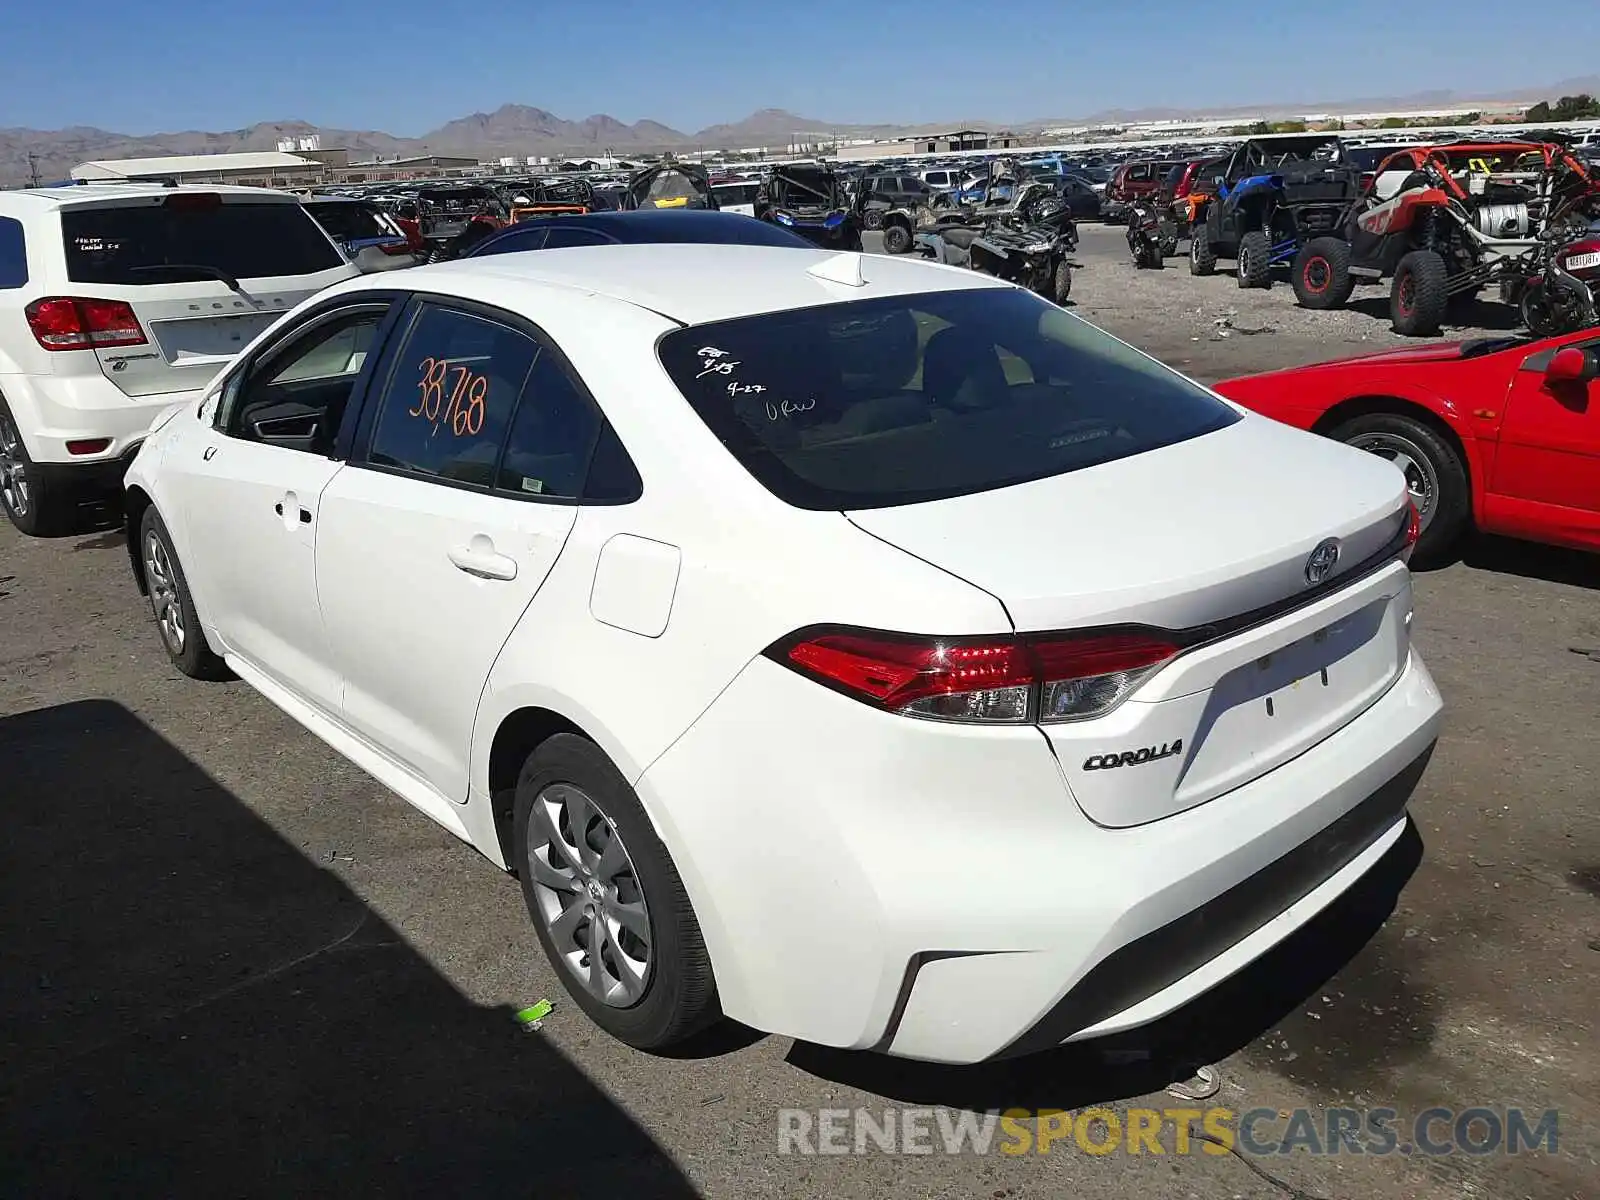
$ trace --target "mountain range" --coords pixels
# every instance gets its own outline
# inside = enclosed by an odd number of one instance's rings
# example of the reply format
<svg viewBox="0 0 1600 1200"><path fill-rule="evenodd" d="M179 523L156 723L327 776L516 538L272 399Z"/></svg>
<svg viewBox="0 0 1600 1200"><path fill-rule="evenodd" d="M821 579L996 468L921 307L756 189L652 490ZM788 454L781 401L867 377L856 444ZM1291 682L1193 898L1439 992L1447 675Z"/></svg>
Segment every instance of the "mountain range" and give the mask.
<svg viewBox="0 0 1600 1200"><path fill-rule="evenodd" d="M86 126L47 131L0 127L0 185L25 182L33 169L45 181L65 178L74 165L89 160L275 149L279 139L319 134L324 147L349 149L352 159L434 153L483 157L678 149L724 149L782 145L824 134L850 138L877 138L913 135L954 128L1029 130L1065 126L1088 126L1237 115L1280 116L1311 111L1333 113L1439 108L1447 106L1527 102L1578 93L1600 94L1600 75L1494 95L1438 90L1394 96L1332 101L1235 105L1207 109L1154 107L1134 110L1108 109L1077 117L1044 117L1009 123L973 118L918 125L841 123L800 116L780 109L762 109L734 123L716 124L689 134L648 118L629 124L602 113L573 122L536 107L513 104L455 119L418 137L402 137L380 131L324 128L302 120L269 121L225 132L189 131L136 136Z"/></svg>

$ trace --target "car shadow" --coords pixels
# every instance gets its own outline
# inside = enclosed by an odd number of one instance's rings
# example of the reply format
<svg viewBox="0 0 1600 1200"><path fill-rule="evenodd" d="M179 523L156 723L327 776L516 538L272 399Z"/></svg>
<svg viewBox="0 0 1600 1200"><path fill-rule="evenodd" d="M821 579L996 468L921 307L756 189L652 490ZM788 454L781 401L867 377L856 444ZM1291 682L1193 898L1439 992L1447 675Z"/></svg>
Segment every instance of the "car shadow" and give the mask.
<svg viewBox="0 0 1600 1200"><path fill-rule="evenodd" d="M1473 568L1591 589L1600 591L1600 557L1592 553L1513 539L1480 534L1469 538L1463 549L1460 561Z"/></svg>
<svg viewBox="0 0 1600 1200"><path fill-rule="evenodd" d="M788 1055L789 1063L815 1076L914 1105L939 1105L976 1111L1053 1108L1071 1110L1159 1093L1171 1083L1190 1079L1201 1066L1217 1063L1244 1049L1295 1012L1370 943L1393 912L1401 892L1421 862L1423 842L1410 821L1402 837L1374 867L1324 911L1260 959L1178 1011L1139 1029L1026 1057L962 1067L942 1066L795 1042Z"/></svg>
<svg viewBox="0 0 1600 1200"><path fill-rule="evenodd" d="M0 975L0 1156L7 1195L587 1195L694 1196L690 1182L638 1126L539 1033L523 1031L508 1008L483 1008L466 999L335 874L313 863L124 707L87 700L0 718L0 771L9 824L0 851L6 968Z"/></svg>

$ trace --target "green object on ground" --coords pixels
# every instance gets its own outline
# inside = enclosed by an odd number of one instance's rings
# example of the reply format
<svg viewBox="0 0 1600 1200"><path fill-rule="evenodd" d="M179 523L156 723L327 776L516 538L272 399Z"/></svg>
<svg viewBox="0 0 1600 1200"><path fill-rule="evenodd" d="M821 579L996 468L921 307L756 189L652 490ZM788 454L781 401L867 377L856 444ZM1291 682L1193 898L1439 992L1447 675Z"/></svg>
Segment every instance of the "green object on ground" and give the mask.
<svg viewBox="0 0 1600 1200"><path fill-rule="evenodd" d="M534 1004L516 1013L515 1018L520 1024L527 1025L537 1023L549 1015L553 1010L553 1005L548 999L542 999Z"/></svg>

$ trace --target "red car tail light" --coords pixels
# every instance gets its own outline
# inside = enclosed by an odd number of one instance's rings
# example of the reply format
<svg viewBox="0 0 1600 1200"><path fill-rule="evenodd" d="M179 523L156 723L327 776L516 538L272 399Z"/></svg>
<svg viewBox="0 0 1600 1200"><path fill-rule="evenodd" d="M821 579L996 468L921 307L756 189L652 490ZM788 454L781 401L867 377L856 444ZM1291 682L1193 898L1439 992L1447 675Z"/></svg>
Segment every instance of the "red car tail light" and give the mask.
<svg viewBox="0 0 1600 1200"><path fill-rule="evenodd" d="M33 301L24 309L27 322L39 345L46 350L56 351L140 345L147 343L147 339L130 305L123 301L67 297L46 297Z"/></svg>
<svg viewBox="0 0 1600 1200"><path fill-rule="evenodd" d="M1026 638L942 639L863 631L799 634L768 649L768 656L845 694L886 710L927 719L986 724L1074 721L1100 716L1115 706L1152 673L1178 654L1180 646L1157 635L1141 633Z"/></svg>
<svg viewBox="0 0 1600 1200"><path fill-rule="evenodd" d="M1406 521L1403 544L1400 553L1401 560L1408 563L1420 538L1421 528L1421 514L1414 501L1408 500Z"/></svg>

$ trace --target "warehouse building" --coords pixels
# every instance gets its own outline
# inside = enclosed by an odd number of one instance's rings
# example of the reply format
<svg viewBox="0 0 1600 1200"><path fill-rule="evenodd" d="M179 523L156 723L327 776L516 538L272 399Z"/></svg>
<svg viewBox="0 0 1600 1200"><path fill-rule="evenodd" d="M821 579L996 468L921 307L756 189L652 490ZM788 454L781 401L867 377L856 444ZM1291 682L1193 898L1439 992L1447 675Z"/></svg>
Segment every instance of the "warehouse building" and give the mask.
<svg viewBox="0 0 1600 1200"><path fill-rule="evenodd" d="M270 151L102 160L81 163L70 172L74 182L145 181L173 180L179 183L224 183L261 186L296 187L320 181L331 165L307 154ZM344 153L321 151L319 155Z"/></svg>

